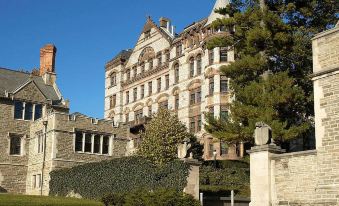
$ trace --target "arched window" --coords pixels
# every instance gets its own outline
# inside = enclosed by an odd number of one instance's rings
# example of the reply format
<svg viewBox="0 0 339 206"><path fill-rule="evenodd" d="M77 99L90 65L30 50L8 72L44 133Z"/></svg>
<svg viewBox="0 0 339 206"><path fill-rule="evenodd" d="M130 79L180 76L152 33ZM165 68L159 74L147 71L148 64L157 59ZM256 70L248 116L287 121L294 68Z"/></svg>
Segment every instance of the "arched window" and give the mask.
<svg viewBox="0 0 339 206"><path fill-rule="evenodd" d="M198 54L196 58L197 62L197 74L201 74L202 67L202 63L201 54Z"/></svg>
<svg viewBox="0 0 339 206"><path fill-rule="evenodd" d="M174 65L175 79L175 83L178 83L179 81L179 63L177 63Z"/></svg>
<svg viewBox="0 0 339 206"><path fill-rule="evenodd" d="M193 77L194 75L194 59L192 56L189 60L190 68L189 66L190 70L190 77Z"/></svg>
<svg viewBox="0 0 339 206"><path fill-rule="evenodd" d="M117 83L116 77L116 73L115 72L111 74L110 77L110 84L111 86L115 86Z"/></svg>

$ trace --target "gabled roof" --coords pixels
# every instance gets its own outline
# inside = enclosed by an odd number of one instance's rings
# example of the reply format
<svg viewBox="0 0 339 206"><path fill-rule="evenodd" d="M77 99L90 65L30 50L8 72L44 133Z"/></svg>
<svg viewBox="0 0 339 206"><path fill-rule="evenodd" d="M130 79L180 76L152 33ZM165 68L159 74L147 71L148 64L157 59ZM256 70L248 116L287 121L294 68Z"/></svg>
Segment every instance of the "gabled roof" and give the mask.
<svg viewBox="0 0 339 206"><path fill-rule="evenodd" d="M4 68L0 68L0 97L4 97L6 96L6 92L8 93L12 93L16 91L17 89L26 84L30 81L34 81L35 84L38 88L43 94L46 98L51 100L54 102L61 100L62 99L58 96L57 92L53 86L47 85L44 82L44 81L41 76L35 76L30 74L30 73L13 70L8 69Z"/></svg>
<svg viewBox="0 0 339 206"><path fill-rule="evenodd" d="M211 24L211 23L219 18L221 18L219 19L223 18L227 17L218 13L215 13L215 10L221 8L223 8L230 4L229 0L216 0L216 2L210 15L208 18L208 20L206 24L207 25Z"/></svg>

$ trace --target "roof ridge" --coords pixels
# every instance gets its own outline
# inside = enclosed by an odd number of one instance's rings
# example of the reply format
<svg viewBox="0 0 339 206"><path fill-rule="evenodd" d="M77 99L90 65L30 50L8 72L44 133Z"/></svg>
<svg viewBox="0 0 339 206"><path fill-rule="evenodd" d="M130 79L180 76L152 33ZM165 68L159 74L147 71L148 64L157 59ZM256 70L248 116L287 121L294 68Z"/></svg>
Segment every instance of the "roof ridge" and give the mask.
<svg viewBox="0 0 339 206"><path fill-rule="evenodd" d="M28 71L24 72L26 71L20 71L12 69L0 67L0 69L10 71L21 73L26 74L30 74L30 72Z"/></svg>

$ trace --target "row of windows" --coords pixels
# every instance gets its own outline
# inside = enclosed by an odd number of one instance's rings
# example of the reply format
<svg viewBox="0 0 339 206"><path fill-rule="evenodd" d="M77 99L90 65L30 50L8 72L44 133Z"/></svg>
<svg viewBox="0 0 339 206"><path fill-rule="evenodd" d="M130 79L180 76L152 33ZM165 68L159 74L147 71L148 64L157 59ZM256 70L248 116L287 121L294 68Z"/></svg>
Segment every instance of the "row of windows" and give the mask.
<svg viewBox="0 0 339 206"><path fill-rule="evenodd" d="M14 104L14 119L29 120L36 120L41 118L42 116L42 105L40 104L35 104L27 102L15 101Z"/></svg>
<svg viewBox="0 0 339 206"><path fill-rule="evenodd" d="M77 131L79 132L76 132L75 143L75 151L78 152L82 152L96 154L109 154L110 136L97 134L93 134L84 132Z"/></svg>
<svg viewBox="0 0 339 206"><path fill-rule="evenodd" d="M229 147L227 143L223 141L221 141L220 144L220 150L219 152L220 156L223 156L228 154L228 151ZM214 148L214 144L209 144L208 151L209 158L210 157L215 157L216 153L216 149Z"/></svg>

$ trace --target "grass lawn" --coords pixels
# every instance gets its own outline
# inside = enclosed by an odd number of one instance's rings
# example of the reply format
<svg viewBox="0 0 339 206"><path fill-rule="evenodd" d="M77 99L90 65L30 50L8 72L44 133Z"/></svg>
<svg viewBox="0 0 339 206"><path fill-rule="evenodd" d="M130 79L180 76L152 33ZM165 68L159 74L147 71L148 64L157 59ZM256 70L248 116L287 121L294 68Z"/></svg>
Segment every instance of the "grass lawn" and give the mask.
<svg viewBox="0 0 339 206"><path fill-rule="evenodd" d="M9 194L0 194L0 206L102 206L104 205L100 202L90 200L86 200L73 198L53 197L37 196L15 195Z"/></svg>

